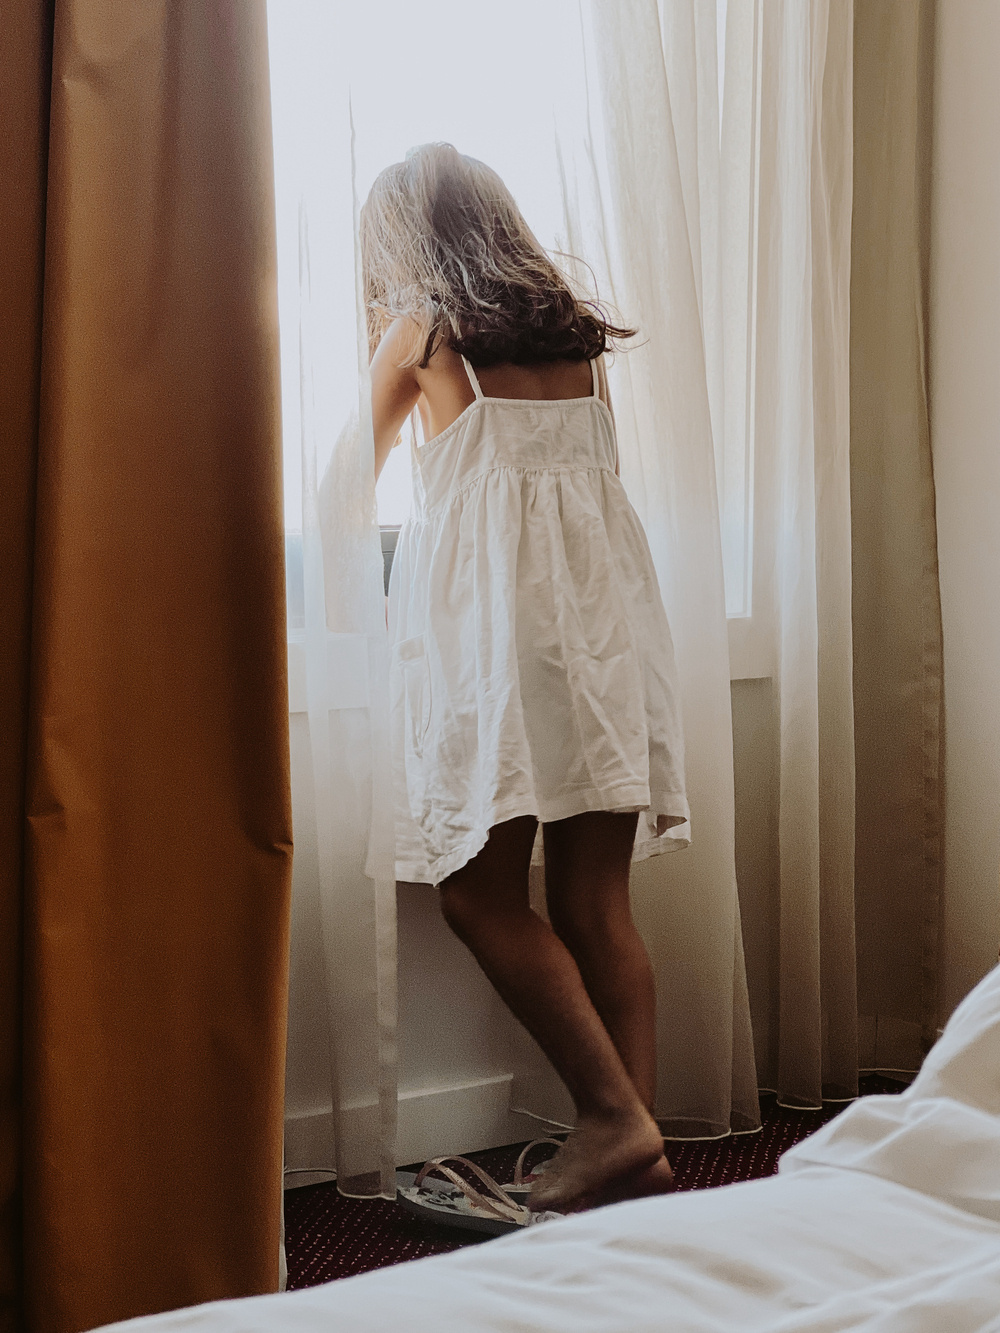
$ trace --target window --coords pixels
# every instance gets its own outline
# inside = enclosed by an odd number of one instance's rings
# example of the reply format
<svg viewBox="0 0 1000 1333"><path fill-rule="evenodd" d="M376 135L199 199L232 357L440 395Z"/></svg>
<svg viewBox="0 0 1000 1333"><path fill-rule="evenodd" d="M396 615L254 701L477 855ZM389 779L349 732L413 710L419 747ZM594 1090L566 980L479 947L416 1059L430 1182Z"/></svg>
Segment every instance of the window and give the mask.
<svg viewBox="0 0 1000 1333"><path fill-rule="evenodd" d="M586 120L586 92L578 0L507 0L502 13L460 0L428 0L421 6L394 0L375 6L330 6L327 0L283 0L271 6L270 23L280 250L287 257L280 273L283 328L286 522L289 535L290 605L294 606L295 534L301 532L301 469L296 441L303 390L294 356L295 273L289 271L300 202L306 192L321 196L332 149L349 142L355 208L363 200L376 173L418 143L444 139L493 165L509 185L543 245L556 250L568 249L555 134ZM722 279L730 293L724 321L724 417L717 457L727 607L736 674L762 674L762 655L753 648L753 330L754 218L758 121L756 116L759 0L717 0L720 88ZM344 279L345 255L353 245L353 213L342 209L337 226L328 225L322 203L311 220L313 261L324 267L320 249L338 248L342 273L338 280L326 273L327 300L339 282L342 310L354 313L357 289ZM376 487L380 524L397 526L411 506L409 449L394 449ZM332 416L344 420L357 405L357 366L330 355L330 383L310 390L343 404ZM314 101L312 142L285 134L282 104L304 96ZM287 122L302 124L301 110Z"/></svg>

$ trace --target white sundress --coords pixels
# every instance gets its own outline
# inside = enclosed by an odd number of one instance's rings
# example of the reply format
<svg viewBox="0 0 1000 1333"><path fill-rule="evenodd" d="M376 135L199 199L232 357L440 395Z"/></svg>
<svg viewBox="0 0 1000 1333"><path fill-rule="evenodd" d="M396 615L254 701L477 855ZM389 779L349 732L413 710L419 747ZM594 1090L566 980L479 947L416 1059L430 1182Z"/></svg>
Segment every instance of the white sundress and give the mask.
<svg viewBox="0 0 1000 1333"><path fill-rule="evenodd" d="M413 448L413 513L399 534L389 588L390 685L397 879L437 885L481 851L493 824L532 814L543 824L587 811L641 811L634 859L687 844L689 810L684 788L682 736L671 638L645 534L616 473L617 449L613 418L600 396L595 362L592 397L543 401L485 397L470 363L463 359L476 398L443 433ZM666 816L667 832L656 838L656 816Z"/></svg>

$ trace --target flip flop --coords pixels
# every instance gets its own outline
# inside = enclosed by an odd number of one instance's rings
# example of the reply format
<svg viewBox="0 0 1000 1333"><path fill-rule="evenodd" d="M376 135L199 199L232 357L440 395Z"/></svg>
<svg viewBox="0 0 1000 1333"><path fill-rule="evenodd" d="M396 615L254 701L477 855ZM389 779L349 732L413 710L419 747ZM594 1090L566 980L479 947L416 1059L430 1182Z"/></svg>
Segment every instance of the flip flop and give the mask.
<svg viewBox="0 0 1000 1333"><path fill-rule="evenodd" d="M423 1220L492 1235L507 1234L561 1215L553 1211L533 1213L513 1198L483 1170L474 1163L461 1156L448 1155L430 1160L416 1173L401 1171L396 1172L397 1200L402 1208ZM450 1166L449 1162L459 1163L469 1169L486 1188L486 1193L479 1190ZM445 1179L427 1182L432 1172Z"/></svg>
<svg viewBox="0 0 1000 1333"><path fill-rule="evenodd" d="M513 1182L501 1186L507 1194L517 1199L528 1198L533 1183L543 1175L551 1157L543 1161L529 1174L524 1174L524 1163L529 1153L538 1146L551 1144L558 1149L564 1146L562 1140L549 1137L535 1139L524 1146L516 1162Z"/></svg>

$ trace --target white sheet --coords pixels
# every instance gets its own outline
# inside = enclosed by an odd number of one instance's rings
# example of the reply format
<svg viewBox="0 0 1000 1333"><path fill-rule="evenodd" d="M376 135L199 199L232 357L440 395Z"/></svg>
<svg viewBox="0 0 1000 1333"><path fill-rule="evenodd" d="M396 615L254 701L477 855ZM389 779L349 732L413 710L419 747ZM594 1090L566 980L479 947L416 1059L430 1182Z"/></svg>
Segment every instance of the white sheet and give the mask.
<svg viewBox="0 0 1000 1333"><path fill-rule="evenodd" d="M769 1180L615 1206L466 1250L287 1295L213 1304L115 1326L122 1333L335 1333L390 1333L529 1333L832 1333L997 1333L1000 1329L1000 969L995 969L961 1005L913 1086L900 1097L865 1098L782 1158L780 1176Z"/></svg>

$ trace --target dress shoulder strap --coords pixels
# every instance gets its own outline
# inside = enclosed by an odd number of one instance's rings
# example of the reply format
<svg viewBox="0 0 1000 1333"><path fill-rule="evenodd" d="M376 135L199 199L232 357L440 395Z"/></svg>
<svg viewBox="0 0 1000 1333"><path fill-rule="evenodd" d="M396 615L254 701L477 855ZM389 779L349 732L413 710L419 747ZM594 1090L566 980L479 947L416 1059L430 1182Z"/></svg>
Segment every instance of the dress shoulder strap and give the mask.
<svg viewBox="0 0 1000 1333"><path fill-rule="evenodd" d="M600 399L600 385L598 371L598 357L593 357L590 362L592 373L592 396L596 399Z"/></svg>
<svg viewBox="0 0 1000 1333"><path fill-rule="evenodd" d="M594 384L594 397L604 403L611 418L614 447L615 473L620 477L620 460L618 448L617 433L615 428L614 415L607 386L607 374L603 354L599 358L595 358L591 361Z"/></svg>
<svg viewBox="0 0 1000 1333"><path fill-rule="evenodd" d="M476 399L479 400L484 398L478 379L470 363L466 357L462 354L462 359L470 384L474 391Z"/></svg>

